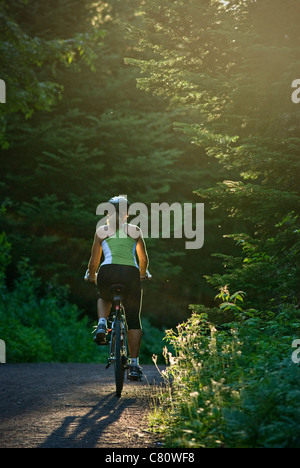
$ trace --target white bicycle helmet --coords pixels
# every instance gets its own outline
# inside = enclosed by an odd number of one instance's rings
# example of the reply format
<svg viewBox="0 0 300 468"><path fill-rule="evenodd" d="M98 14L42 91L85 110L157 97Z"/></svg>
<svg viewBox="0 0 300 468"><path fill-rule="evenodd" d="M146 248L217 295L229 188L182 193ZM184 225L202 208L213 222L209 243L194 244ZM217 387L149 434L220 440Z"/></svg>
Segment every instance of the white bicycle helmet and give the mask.
<svg viewBox="0 0 300 468"><path fill-rule="evenodd" d="M119 210L120 204L124 204L123 206L127 205L127 212L130 204L129 203L126 195L118 195L120 196L115 196L111 198L108 202L114 205L117 212L119 212Z"/></svg>

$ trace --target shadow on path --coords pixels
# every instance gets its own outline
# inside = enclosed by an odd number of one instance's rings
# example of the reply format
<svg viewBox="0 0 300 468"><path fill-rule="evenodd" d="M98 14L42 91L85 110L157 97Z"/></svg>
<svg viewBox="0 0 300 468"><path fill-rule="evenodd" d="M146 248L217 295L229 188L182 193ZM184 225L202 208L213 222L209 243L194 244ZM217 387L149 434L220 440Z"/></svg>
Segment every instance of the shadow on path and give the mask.
<svg viewBox="0 0 300 468"><path fill-rule="evenodd" d="M108 428L107 443L107 447L118 443L118 440L113 440L113 436L109 437L109 427L120 419L122 412L127 408L135 404L135 399L131 398L125 399L119 399L114 394L102 397L98 404L91 408L86 414L78 416L71 415L64 418L61 423L60 427L57 428L37 447L42 448L95 448L99 443L100 439L103 439L103 434Z"/></svg>
<svg viewBox="0 0 300 468"><path fill-rule="evenodd" d="M159 380L159 375L154 366L144 366L145 381L141 383L125 383L121 399L115 396L114 376L112 372L105 372L105 366L94 364L7 364L0 367L0 448L79 448L138 447L153 446L154 438L149 432L146 420L149 403L154 387Z"/></svg>

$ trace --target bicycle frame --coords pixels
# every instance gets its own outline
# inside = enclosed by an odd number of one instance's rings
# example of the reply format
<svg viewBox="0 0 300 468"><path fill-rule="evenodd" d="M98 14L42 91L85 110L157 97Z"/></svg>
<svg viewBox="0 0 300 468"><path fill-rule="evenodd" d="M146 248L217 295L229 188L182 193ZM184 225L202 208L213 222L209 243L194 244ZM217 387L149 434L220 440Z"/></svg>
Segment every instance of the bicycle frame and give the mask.
<svg viewBox="0 0 300 468"><path fill-rule="evenodd" d="M110 345L109 352L106 369L113 363L115 368L116 392L116 396L120 396L123 388L125 370L129 369L128 361L127 332L124 308L122 302L123 298L122 296L125 290L124 284L115 284L111 287L110 292L113 298L112 301L114 308L112 324ZM147 269L145 280L150 280L152 276ZM89 272L87 269L84 278L85 281L89 281ZM141 380L141 377L137 377L130 380ZM95 277L95 281L97 284L97 274ZM89 282L94 282L94 280Z"/></svg>
<svg viewBox="0 0 300 468"><path fill-rule="evenodd" d="M116 395L120 397L123 387L125 371L128 369L127 332L124 308L122 304L122 295L120 289L115 288L113 303L113 315L111 331L111 338L110 342L109 355L106 368L107 368L112 364L114 364L116 391Z"/></svg>

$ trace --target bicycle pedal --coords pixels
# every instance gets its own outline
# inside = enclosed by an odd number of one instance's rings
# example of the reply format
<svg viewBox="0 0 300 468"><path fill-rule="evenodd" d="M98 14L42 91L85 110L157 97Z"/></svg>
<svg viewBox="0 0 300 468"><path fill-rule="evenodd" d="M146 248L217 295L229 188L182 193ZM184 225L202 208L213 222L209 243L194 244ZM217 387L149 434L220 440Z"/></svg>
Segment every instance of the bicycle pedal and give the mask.
<svg viewBox="0 0 300 468"><path fill-rule="evenodd" d="M142 377L140 376L128 376L128 380L133 381L142 381Z"/></svg>

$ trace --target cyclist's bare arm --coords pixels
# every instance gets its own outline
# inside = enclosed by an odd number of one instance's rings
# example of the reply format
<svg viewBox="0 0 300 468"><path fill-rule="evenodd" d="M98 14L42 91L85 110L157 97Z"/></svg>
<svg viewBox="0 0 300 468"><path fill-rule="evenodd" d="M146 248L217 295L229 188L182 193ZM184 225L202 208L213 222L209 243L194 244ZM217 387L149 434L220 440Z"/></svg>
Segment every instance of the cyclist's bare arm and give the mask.
<svg viewBox="0 0 300 468"><path fill-rule="evenodd" d="M147 277L147 271L149 260L148 262L148 257L146 248L142 233L140 230L140 235L137 241L136 250L137 255L139 260L140 275L141 279L143 279Z"/></svg>
<svg viewBox="0 0 300 468"><path fill-rule="evenodd" d="M94 239L93 246L92 244L91 256L88 265L88 272L89 280L93 282L95 281L95 278L96 272L100 263L102 252L101 240L96 233Z"/></svg>

